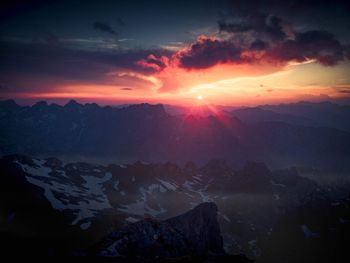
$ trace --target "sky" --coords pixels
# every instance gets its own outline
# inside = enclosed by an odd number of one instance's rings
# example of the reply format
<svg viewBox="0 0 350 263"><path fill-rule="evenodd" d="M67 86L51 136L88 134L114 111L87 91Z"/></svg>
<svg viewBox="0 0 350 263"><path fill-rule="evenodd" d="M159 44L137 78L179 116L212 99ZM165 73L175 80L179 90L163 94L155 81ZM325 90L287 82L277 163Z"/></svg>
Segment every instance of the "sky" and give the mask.
<svg viewBox="0 0 350 263"><path fill-rule="evenodd" d="M284 103L302 100L317 101L327 100L347 103L350 99L350 1L293 0L279 1L273 0L251 1L218 0L186 1L181 0L163 1L33 1L5 0L0 5L0 99L14 99L23 103L31 103L41 100L63 102L72 99L85 102L96 102L102 104L120 104L145 102L187 105L198 103L225 105L250 105Z"/></svg>

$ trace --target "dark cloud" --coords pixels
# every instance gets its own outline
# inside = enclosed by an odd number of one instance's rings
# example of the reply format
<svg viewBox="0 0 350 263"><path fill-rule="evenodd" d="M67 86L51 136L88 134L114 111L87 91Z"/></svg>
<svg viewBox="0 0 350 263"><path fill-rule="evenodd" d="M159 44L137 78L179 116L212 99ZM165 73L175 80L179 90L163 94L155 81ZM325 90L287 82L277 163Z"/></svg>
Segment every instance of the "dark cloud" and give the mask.
<svg viewBox="0 0 350 263"><path fill-rule="evenodd" d="M184 68L191 69L203 69L208 68L220 63L226 63L238 61L240 58L241 49L234 45L232 42L208 37L199 37L195 43L191 45L189 49L179 52L176 56L179 61L179 65Z"/></svg>
<svg viewBox="0 0 350 263"><path fill-rule="evenodd" d="M230 1L229 10L218 23L219 31L231 35L232 41L244 39L244 43L242 49L249 52L254 52L260 51L265 54L261 57L254 57L254 53L250 58L248 62L252 62L256 59L267 62L284 64L290 61L303 62L312 59L325 66L332 66L349 57L345 48L335 36L335 35L325 30L309 30L302 32L294 27L288 20L283 17L303 7L311 11L315 9L320 9L331 8L331 1L304 1L294 0L281 4L281 2L272 0L252 1ZM267 11L266 7L272 7ZM278 15L272 14L277 11Z"/></svg>
<svg viewBox="0 0 350 263"><path fill-rule="evenodd" d="M292 61L303 62L310 59L314 59L321 64L327 66L331 66L336 65L339 61L344 60L344 48L340 43L330 32L314 30L301 33L296 33L295 38L296 39L283 41L267 51L267 58L274 60L284 62Z"/></svg>
<svg viewBox="0 0 350 263"><path fill-rule="evenodd" d="M120 88L120 90L126 91L130 91L134 89L130 88Z"/></svg>
<svg viewBox="0 0 350 263"><path fill-rule="evenodd" d="M350 94L350 85L349 83L345 84L347 83L343 84L341 84L330 87L333 88L336 92L346 94Z"/></svg>
<svg viewBox="0 0 350 263"><path fill-rule="evenodd" d="M253 13L246 16L240 18L240 21L236 22L228 22L227 19L220 20L218 23L219 29L221 32L234 33L242 33L251 31L252 32L261 34L262 36L272 40L282 40L287 37L286 28L288 27L288 23L279 17L270 14L262 13Z"/></svg>
<svg viewBox="0 0 350 263"><path fill-rule="evenodd" d="M339 93L343 93L350 94L350 90L340 90Z"/></svg>
<svg viewBox="0 0 350 263"><path fill-rule="evenodd" d="M255 40L255 41L251 43L250 48L252 50L257 51L266 50L269 46L270 45L266 42L259 39Z"/></svg>
<svg viewBox="0 0 350 263"><path fill-rule="evenodd" d="M253 29L253 27L252 26L248 24L234 23L227 23L227 22L222 20L218 22L219 30L221 31L233 33L240 32L245 32Z"/></svg>
<svg viewBox="0 0 350 263"><path fill-rule="evenodd" d="M116 84L112 82L114 81L121 82L123 78L118 76L108 78L107 73L119 71L139 73L143 75L149 75L155 73L156 69L143 67L134 63L146 57L151 53L158 57L167 56L172 54L166 50L141 50L143 49L114 52L100 50L98 51L90 51L65 48L64 45L50 46L45 43L29 43L2 41L0 39L0 83L7 83L8 86L15 87L19 90L25 90L36 89L33 85L23 84L22 80L28 78L42 82L49 80L54 83L58 83L66 81L77 82L106 83L106 81L112 81L107 84ZM50 89L50 87L45 88Z"/></svg>
<svg viewBox="0 0 350 263"><path fill-rule="evenodd" d="M104 22L102 22L98 21L98 22L93 23L93 28L98 31L104 32L117 36L118 34L108 23Z"/></svg>
<svg viewBox="0 0 350 263"><path fill-rule="evenodd" d="M319 63L325 66L333 66L345 59L345 52L344 48L338 40L331 33L324 31L313 30L294 34L294 39L287 39L275 42L268 42L258 39L254 40L249 44L244 44L238 45L234 39L220 39L209 37L199 37L196 42L186 49L180 51L174 56L179 62L180 67L188 69L203 69L211 67L221 63L247 64L262 63L266 63L279 64L283 65L289 62L304 62L310 60L315 60Z"/></svg>

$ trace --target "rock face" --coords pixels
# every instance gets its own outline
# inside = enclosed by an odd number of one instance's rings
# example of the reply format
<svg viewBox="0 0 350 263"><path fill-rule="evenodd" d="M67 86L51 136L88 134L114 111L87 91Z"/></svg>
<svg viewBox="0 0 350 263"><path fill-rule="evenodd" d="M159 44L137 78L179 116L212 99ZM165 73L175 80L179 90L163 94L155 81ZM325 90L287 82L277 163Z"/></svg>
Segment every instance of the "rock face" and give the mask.
<svg viewBox="0 0 350 263"><path fill-rule="evenodd" d="M148 219L137 222L110 234L99 246L97 254L105 256L152 259L161 258L175 258L189 256L225 255L222 238L219 225L216 219L217 213L217 207L215 203L202 203L190 211L176 217L163 221L156 221Z"/></svg>
<svg viewBox="0 0 350 263"><path fill-rule="evenodd" d="M0 192L0 244L2 256L19 256L24 255L28 257L34 257L52 255L57 255L66 249L71 244L68 244L73 237L68 234L71 229L68 221L63 214L52 208L50 202L45 198L43 190L25 180L26 173L18 167L19 165L10 161L15 156L10 156L5 158L0 159L0 173L1 177ZM32 159L22 156L18 156L18 161L30 164ZM19 247L22 252L18 255Z"/></svg>
<svg viewBox="0 0 350 263"><path fill-rule="evenodd" d="M218 209L215 203L211 203L203 203L188 212L184 214L167 220L166 223L168 223L190 242L189 247L196 254L204 254L208 253L217 254L221 254L225 253L223 249L223 242L222 237L220 233L220 229L219 225L217 221L217 213Z"/></svg>

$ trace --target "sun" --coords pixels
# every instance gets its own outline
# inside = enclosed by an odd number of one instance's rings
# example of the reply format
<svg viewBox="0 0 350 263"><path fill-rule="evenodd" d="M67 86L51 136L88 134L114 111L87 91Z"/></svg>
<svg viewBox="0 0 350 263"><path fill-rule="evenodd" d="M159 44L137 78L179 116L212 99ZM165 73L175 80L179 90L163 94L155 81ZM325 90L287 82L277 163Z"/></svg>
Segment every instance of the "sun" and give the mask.
<svg viewBox="0 0 350 263"><path fill-rule="evenodd" d="M202 95L198 95L197 98L197 100L200 100L198 101L203 100L203 96Z"/></svg>

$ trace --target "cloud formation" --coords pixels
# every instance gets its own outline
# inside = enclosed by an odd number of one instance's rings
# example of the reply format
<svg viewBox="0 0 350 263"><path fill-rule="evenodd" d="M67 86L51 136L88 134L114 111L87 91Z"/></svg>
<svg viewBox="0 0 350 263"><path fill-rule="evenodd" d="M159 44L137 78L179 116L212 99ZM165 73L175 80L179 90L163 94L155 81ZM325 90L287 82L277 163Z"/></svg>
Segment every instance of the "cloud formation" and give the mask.
<svg viewBox="0 0 350 263"><path fill-rule="evenodd" d="M274 41L279 40L284 40L288 35L290 25L285 21L279 17L270 14L260 13L252 13L236 22L229 22L226 20L219 20L218 24L220 32L233 33L243 33L248 32L257 33L266 38Z"/></svg>
<svg viewBox="0 0 350 263"><path fill-rule="evenodd" d="M179 62L179 66L184 68L191 69L203 69L208 68L220 63L231 63L236 61L238 62L240 58L241 49L235 46L232 42L224 40L220 40L212 37L200 36L195 43L194 43L188 48L184 50L179 51L175 56Z"/></svg>
<svg viewBox="0 0 350 263"><path fill-rule="evenodd" d="M104 22L96 21L98 22L93 23L93 28L98 31L104 32L117 36L118 34L108 23Z"/></svg>
<svg viewBox="0 0 350 263"><path fill-rule="evenodd" d="M143 87L149 87L151 84L147 81L140 78L126 79L125 75L115 74L111 76L110 72L133 72L135 76L148 76L158 71L154 68L144 67L135 63L152 54L156 57L160 58L170 56L169 51L165 50L138 49L114 51L112 52L108 49L91 50L77 49L70 46L65 46L64 40L60 41L60 45L49 45L45 42L26 42L14 40L8 40L0 39L0 66L0 82L5 86L10 86L18 92L49 90L55 85L66 83L86 83L97 84L120 85L126 86L126 84Z"/></svg>
<svg viewBox="0 0 350 263"><path fill-rule="evenodd" d="M344 52L344 47L340 43L331 33L324 31L314 30L300 33L296 33L295 38L291 40L287 40L277 44L273 48L266 50L266 57L272 61L283 62L293 61L300 62L304 62L311 59L315 60L319 63L326 66L334 66L339 62L345 59Z"/></svg>
<svg viewBox="0 0 350 263"><path fill-rule="evenodd" d="M153 54L149 54L146 59L142 59L135 62L135 64L139 66L147 69L151 69L156 71L157 72L161 71L162 70L169 65L169 58L166 56L161 56L157 57L157 56Z"/></svg>
<svg viewBox="0 0 350 263"><path fill-rule="evenodd" d="M258 39L253 40L251 43L239 44L233 39L221 39L210 37L200 36L197 41L188 47L177 52L171 59L178 60L178 66L187 69L204 69L209 68L218 64L252 64L256 63L260 64L279 64L282 66L290 62L304 62L310 60L314 60L320 64L326 66L333 66L345 59L345 52L344 48L338 40L330 32L314 30L294 34L294 38L281 41L272 42L268 42Z"/></svg>

